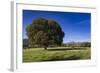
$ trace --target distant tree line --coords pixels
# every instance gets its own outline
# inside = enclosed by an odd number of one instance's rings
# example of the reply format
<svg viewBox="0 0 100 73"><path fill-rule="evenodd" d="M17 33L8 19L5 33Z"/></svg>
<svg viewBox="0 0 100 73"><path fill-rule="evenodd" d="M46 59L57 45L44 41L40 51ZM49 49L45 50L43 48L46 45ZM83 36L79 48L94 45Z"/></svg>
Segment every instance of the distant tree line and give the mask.
<svg viewBox="0 0 100 73"><path fill-rule="evenodd" d="M68 43L64 43L63 46L68 47L91 47L91 42L70 42Z"/></svg>
<svg viewBox="0 0 100 73"><path fill-rule="evenodd" d="M22 40L23 42L23 47L24 49L29 47L29 43L28 39L24 39Z"/></svg>
<svg viewBox="0 0 100 73"><path fill-rule="evenodd" d="M61 43L63 44L59 47L91 47L91 42L71 42L67 43ZM34 48L43 47L40 45L31 45L29 44L29 40L27 39L23 39L23 48ZM58 48L58 45L54 44L55 45L50 45L47 47L56 47L57 46Z"/></svg>

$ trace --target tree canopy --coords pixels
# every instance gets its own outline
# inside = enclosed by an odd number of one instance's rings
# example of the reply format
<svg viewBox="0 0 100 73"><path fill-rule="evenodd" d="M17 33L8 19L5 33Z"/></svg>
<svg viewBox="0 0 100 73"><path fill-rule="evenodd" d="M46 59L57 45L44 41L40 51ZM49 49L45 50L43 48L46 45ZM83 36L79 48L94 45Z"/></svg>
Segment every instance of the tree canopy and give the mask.
<svg viewBox="0 0 100 73"><path fill-rule="evenodd" d="M44 47L46 50L48 46L51 45L61 45L63 41L64 33L62 30L62 29L58 23L56 21L43 18L36 18L38 19L34 19L32 22L32 24L29 24L26 28L27 35L29 40L30 45L32 46L36 45Z"/></svg>

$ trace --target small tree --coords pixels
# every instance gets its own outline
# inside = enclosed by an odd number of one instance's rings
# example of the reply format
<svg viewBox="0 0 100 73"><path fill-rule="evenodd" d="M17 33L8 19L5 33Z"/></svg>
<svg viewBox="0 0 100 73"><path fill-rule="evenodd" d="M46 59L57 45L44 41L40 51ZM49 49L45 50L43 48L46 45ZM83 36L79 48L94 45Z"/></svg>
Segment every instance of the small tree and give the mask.
<svg viewBox="0 0 100 73"><path fill-rule="evenodd" d="M53 20L48 20L43 18L40 18L33 20L32 24L28 25L26 29L28 38L29 40L30 45L36 45L34 44L44 47L45 51L49 45L61 45L63 41L64 33L61 28L59 24L55 21Z"/></svg>

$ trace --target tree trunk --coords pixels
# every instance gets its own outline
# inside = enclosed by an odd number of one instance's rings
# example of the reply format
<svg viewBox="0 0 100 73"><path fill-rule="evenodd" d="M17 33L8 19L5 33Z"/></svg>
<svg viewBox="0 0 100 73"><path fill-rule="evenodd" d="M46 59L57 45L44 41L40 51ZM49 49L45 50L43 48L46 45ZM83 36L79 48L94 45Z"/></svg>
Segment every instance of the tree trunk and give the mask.
<svg viewBox="0 0 100 73"><path fill-rule="evenodd" d="M47 47L44 47L45 50L47 50Z"/></svg>

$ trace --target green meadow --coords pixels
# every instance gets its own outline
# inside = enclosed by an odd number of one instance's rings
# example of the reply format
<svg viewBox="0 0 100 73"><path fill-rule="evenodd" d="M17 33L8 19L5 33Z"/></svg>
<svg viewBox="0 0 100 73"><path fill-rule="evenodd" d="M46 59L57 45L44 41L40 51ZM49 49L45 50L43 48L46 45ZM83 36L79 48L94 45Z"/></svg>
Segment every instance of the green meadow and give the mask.
<svg viewBox="0 0 100 73"><path fill-rule="evenodd" d="M27 63L28 62L41 62L44 61L42 62L47 61L62 61L66 60L64 61L71 60L84 60L92 58L91 57L91 49L88 47L72 47L74 48L70 47L55 47L51 48L47 48L47 50L44 50L44 48L29 48L23 49L23 62Z"/></svg>

